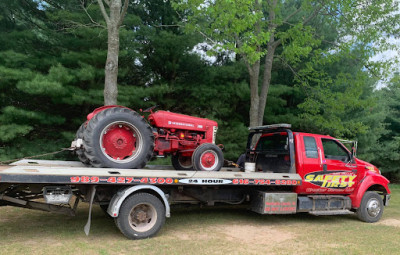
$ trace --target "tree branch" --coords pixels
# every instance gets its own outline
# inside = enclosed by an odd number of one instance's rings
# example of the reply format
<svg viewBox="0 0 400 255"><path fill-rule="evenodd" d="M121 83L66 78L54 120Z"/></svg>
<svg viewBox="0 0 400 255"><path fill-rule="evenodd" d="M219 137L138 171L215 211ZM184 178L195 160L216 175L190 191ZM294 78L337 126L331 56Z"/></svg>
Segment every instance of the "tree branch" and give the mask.
<svg viewBox="0 0 400 255"><path fill-rule="evenodd" d="M245 54L243 54L243 53L239 55L242 57L245 64L247 68L249 73L251 73L252 72L251 67L247 58ZM239 49L240 48L242 47L242 44L238 35L235 32L234 38L235 36L235 40Z"/></svg>
<svg viewBox="0 0 400 255"><path fill-rule="evenodd" d="M310 16L307 19L303 21L303 26L305 25L318 15L318 14L323 7L324 6L320 6L320 7L314 9L314 10ZM289 18L294 16L299 10L300 12L300 8L298 9L287 17L283 22L288 24L294 26L294 24L291 24L287 22ZM280 45L282 41L280 40L282 39L277 39L271 46L275 48Z"/></svg>
<svg viewBox="0 0 400 255"><path fill-rule="evenodd" d="M202 31L198 30L198 31L203 37L211 42L216 45L218 44L204 33Z"/></svg>
<svg viewBox="0 0 400 255"><path fill-rule="evenodd" d="M169 25L151 25L151 26L159 28L166 27L184 27L181 25L176 25L173 24Z"/></svg>
<svg viewBox="0 0 400 255"><path fill-rule="evenodd" d="M101 25L93 23L84 24L71 20L65 20L68 26L64 26L63 28L59 29L56 30L59 31L66 31L73 30L77 28L86 27L97 27L101 26L102 28L106 28L102 25Z"/></svg>
<svg viewBox="0 0 400 255"><path fill-rule="evenodd" d="M54 7L58 9L62 9L60 5L59 4L52 0L46 0L46 4L47 3Z"/></svg>
<svg viewBox="0 0 400 255"><path fill-rule="evenodd" d="M301 11L301 7L297 9L286 17L283 21L283 23L284 23L288 22L290 18L291 18Z"/></svg>
<svg viewBox="0 0 400 255"><path fill-rule="evenodd" d="M99 5L103 16L108 26L110 23L110 19L106 12L103 2L103 0L97 0L97 1Z"/></svg>
<svg viewBox="0 0 400 255"><path fill-rule="evenodd" d="M118 24L118 26L121 26L123 22L125 16L127 12L127 10L129 6L129 0L125 0L124 4L122 8L122 10Z"/></svg>
<svg viewBox="0 0 400 255"><path fill-rule="evenodd" d="M276 57L279 58L283 64L287 66L291 71L296 78L300 81L301 81L302 84L304 84L308 85L307 81L303 80L302 78L291 65L282 58L279 56ZM309 95L309 94L307 90L305 88L304 90L308 97ZM302 88L304 88L303 86Z"/></svg>
<svg viewBox="0 0 400 255"><path fill-rule="evenodd" d="M101 27L106 28L106 27L97 22L93 20L91 16L88 12L84 5L84 1L81 0L81 6L82 8L85 12L87 16L88 16L92 23L96 25L97 26Z"/></svg>
<svg viewBox="0 0 400 255"><path fill-rule="evenodd" d="M320 6L320 7L314 9L313 13L304 21L303 20L303 25L305 25L318 15L318 14L323 7L324 6Z"/></svg>

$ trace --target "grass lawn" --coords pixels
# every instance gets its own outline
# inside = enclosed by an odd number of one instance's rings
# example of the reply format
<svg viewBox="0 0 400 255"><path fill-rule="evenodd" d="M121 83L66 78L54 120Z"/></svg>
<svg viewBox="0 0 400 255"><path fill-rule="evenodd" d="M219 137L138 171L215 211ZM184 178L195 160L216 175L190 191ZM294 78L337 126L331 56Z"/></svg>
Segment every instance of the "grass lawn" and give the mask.
<svg viewBox="0 0 400 255"><path fill-rule="evenodd" d="M76 217L71 217L49 213L9 207L0 207L0 254L146 254L295 254L399 254L400 248L400 185L391 185L392 195L390 206L385 209L382 220L378 223L370 224L359 221L355 215L335 216L314 216L306 214L286 215L261 215L242 209L186 209L174 210L164 226L157 236L151 239L132 241L126 239L116 228L112 219L104 215L100 208L96 206L93 213L91 234L87 237L83 232L83 228L86 223L88 207L86 203L80 206Z"/></svg>

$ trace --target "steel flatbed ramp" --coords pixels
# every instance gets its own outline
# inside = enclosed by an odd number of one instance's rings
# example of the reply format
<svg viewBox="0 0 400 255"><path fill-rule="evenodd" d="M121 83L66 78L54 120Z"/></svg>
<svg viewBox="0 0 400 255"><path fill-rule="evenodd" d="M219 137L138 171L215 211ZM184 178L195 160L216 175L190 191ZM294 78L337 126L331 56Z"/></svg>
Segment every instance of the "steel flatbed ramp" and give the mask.
<svg viewBox="0 0 400 255"><path fill-rule="evenodd" d="M92 184L127 185L149 184L160 185L208 185L261 186L295 186L301 184L301 178L298 174L280 173L265 173L257 172L251 173L245 172L231 171L224 169L218 172L167 170L172 168L168 166L146 166L147 169L126 169L96 168L88 167L79 162L69 161L33 160L22 160L5 167L0 168L0 183L31 183L51 184L55 183L60 184Z"/></svg>

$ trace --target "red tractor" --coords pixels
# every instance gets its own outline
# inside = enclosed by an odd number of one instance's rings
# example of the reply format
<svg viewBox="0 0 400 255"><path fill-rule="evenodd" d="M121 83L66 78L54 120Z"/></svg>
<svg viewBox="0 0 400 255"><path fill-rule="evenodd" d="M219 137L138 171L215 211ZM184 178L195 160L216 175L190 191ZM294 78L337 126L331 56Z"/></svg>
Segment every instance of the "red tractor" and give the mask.
<svg viewBox="0 0 400 255"><path fill-rule="evenodd" d="M153 112L154 106L142 112L150 112L148 122L139 114L133 110L122 106L105 106L96 109L87 116L87 120L78 130L73 145L81 162L96 167L123 168L127 169L134 168L143 168L149 160L155 156L164 156L171 155L172 164L176 170L191 170L218 171L222 167L224 159L221 149L215 144L215 140L218 124L214 121L166 111L159 111Z"/></svg>

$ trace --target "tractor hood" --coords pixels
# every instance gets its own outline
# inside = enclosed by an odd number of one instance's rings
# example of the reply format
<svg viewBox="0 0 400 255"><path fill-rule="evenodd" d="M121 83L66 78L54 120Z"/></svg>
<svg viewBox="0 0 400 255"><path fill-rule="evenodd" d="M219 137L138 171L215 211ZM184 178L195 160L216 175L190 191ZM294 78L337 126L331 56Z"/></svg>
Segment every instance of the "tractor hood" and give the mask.
<svg viewBox="0 0 400 255"><path fill-rule="evenodd" d="M187 115L169 112L160 110L156 112L149 115L148 119L151 125L156 127L170 129L178 129L176 130L182 129L196 131L201 131L205 132L218 126L217 122L208 119L195 117Z"/></svg>

